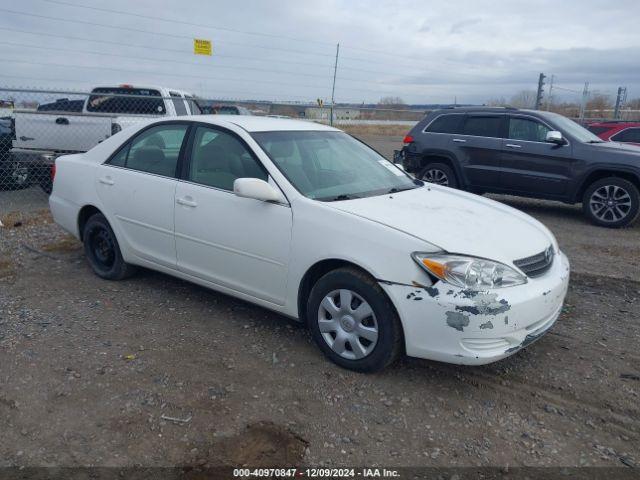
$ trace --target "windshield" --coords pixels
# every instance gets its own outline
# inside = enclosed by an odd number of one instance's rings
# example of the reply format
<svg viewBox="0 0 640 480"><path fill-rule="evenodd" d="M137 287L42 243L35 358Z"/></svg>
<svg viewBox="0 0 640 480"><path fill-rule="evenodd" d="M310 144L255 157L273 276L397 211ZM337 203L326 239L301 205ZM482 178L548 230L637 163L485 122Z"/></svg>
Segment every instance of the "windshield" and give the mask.
<svg viewBox="0 0 640 480"><path fill-rule="evenodd" d="M564 116L553 113L546 113L550 120L557 125L560 130L580 142L595 142L599 143L604 141L594 134L574 121Z"/></svg>
<svg viewBox="0 0 640 480"><path fill-rule="evenodd" d="M370 148L343 132L323 131L273 131L252 133L253 137L297 190L309 198L326 201L335 200L344 200L393 192L414 188L422 183L412 179L400 169Z"/></svg>

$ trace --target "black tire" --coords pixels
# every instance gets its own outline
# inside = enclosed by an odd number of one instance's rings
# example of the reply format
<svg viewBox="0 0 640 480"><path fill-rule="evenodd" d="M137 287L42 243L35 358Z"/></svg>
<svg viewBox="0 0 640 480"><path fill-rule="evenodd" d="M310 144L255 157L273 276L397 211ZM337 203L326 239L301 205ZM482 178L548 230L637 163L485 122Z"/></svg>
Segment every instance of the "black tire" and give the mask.
<svg viewBox="0 0 640 480"><path fill-rule="evenodd" d="M96 213L87 220L83 230L83 240L85 253L89 263L96 275L104 279L113 280L122 280L132 275L136 271L136 267L126 263L123 259L116 237L107 220L102 214Z"/></svg>
<svg viewBox="0 0 640 480"><path fill-rule="evenodd" d="M396 311L391 302L376 281L365 273L355 268L346 267L329 272L319 279L312 289L307 302L307 321L314 340L325 356L338 365L344 368L360 372L373 372L381 370L394 362L403 351L403 333L401 324ZM327 295L343 288L355 293L354 299L358 296L370 306L374 316L367 320L374 322L377 329L377 339L375 344L371 345L371 350L364 358L354 359L346 358L335 352L324 337L320 330L321 304ZM340 323L337 317L335 323ZM348 346L350 342L343 342Z"/></svg>
<svg viewBox="0 0 640 480"><path fill-rule="evenodd" d="M585 191L582 204L584 213L591 222L600 226L612 228L619 228L632 224L638 217L640 210L640 194L637 187L632 183L622 178L616 177L608 177L599 180L590 185Z"/></svg>
<svg viewBox="0 0 640 480"><path fill-rule="evenodd" d="M33 181L33 176L29 167L21 164L18 162L11 161L6 164L3 167L0 171L0 190L17 190L24 189L32 185Z"/></svg>
<svg viewBox="0 0 640 480"><path fill-rule="evenodd" d="M433 183L454 188L458 188L458 181L455 173L451 167L443 163L429 163L420 170L418 177L419 179L429 183Z"/></svg>

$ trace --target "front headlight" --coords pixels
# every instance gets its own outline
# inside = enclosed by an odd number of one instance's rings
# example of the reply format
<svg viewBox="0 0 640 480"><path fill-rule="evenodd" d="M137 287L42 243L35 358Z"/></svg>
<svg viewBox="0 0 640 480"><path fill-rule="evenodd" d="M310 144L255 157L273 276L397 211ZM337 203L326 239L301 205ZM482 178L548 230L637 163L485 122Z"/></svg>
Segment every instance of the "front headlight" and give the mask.
<svg viewBox="0 0 640 480"><path fill-rule="evenodd" d="M414 252L411 257L429 273L439 279L459 287L474 290L482 290L507 287L524 284L528 281L526 277L507 265L489 260L469 256L442 254L437 254Z"/></svg>

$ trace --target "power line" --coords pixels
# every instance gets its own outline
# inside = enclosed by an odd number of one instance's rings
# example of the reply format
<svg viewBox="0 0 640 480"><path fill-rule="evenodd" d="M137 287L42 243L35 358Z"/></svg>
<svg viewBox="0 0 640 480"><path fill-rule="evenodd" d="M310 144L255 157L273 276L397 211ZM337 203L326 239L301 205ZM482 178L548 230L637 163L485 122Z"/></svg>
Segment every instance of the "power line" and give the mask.
<svg viewBox="0 0 640 480"><path fill-rule="evenodd" d="M219 77L187 74L183 73L154 72L142 72L139 70L133 70L102 66L94 66L66 64L35 62L31 61L0 58L0 61L28 64L40 66L53 66L67 68L74 68L107 70L132 73L139 75L143 73L160 76L167 76L181 78L185 77L205 80L244 81L248 81L247 78ZM293 83L284 82L280 81L258 80L251 79L251 82L301 87L317 89L328 89L328 86ZM379 94L392 93L388 91L375 90L350 87L346 87L341 90L364 92Z"/></svg>
<svg viewBox="0 0 640 480"><path fill-rule="evenodd" d="M141 57L104 52L76 49L69 49L58 47L53 47L38 45L34 45L12 42L6 42L0 41L0 45L4 45L31 48L57 51L75 53L81 53L95 55L99 55L145 61L152 61L175 64L180 64L217 69L245 70L249 70L282 75L296 75L326 80L329 77L316 74L303 73L297 72L272 70L247 66L211 65L204 64L197 62L191 62L176 60L154 58L152 57ZM386 82L374 81L369 81L348 77L340 78L343 81L355 82L365 84L388 85Z"/></svg>
<svg viewBox="0 0 640 480"><path fill-rule="evenodd" d="M131 12L126 12L118 10L77 4L60 0L40 0L49 3L74 7L135 17L178 24L207 28L235 33L273 38L279 38L296 41L331 46L333 47L334 43L330 42L306 39L275 34L242 30L208 24L203 24L162 17L147 15ZM378 50L346 45L348 49L388 56L395 58L403 58L414 61L416 57L399 55L395 52L389 52ZM362 60L355 57L343 57L341 58L362 61L371 62L371 60ZM444 61L451 64L458 64L458 62Z"/></svg>
<svg viewBox="0 0 640 480"><path fill-rule="evenodd" d="M165 48L153 45L148 45L128 43L74 36L55 34L29 30L18 29L0 26L0 30L2 30L19 33L71 40L77 40L85 42L91 42L100 43L122 47L133 48L150 49L175 53L184 54L185 50L177 49ZM241 60L258 61L272 63L279 63L295 65L309 66L317 68L320 67L330 69L334 66L330 64L324 64L277 59L269 58L269 59L254 57L239 56L216 53L214 57ZM340 70L346 70L366 73L390 75L394 73L387 70L372 70L345 66L341 66Z"/></svg>
<svg viewBox="0 0 640 480"><path fill-rule="evenodd" d="M166 18L140 14L132 12L125 12L106 8L83 5L57 0L41 0L41 1L54 4L63 5L92 10L131 16L153 20L167 22L174 24L179 24L219 30L242 34L274 38L282 38L282 39L333 46L333 43L329 42L305 39L275 34L259 32L246 31L208 24L202 24L184 21L171 18Z"/></svg>
<svg viewBox="0 0 640 480"><path fill-rule="evenodd" d="M73 82L77 84L90 85L94 86L94 83L62 78L51 78L35 77L15 75L8 75L0 72L0 77L24 79L41 81L68 82ZM309 100L309 96L295 95L291 95L287 94L287 97L291 97L305 99L310 103L314 102L313 100ZM270 96L271 94L252 92L244 92L244 95L249 95ZM221 89L216 88L216 91L230 93L237 95L241 95L237 91ZM64 91L66 92L59 92L70 95L88 95L84 92L80 92ZM14 90L2 87L0 87L0 91ZM18 91L24 90L24 88L16 89L15 90ZM202 100L207 100L209 99L203 96Z"/></svg>
<svg viewBox="0 0 640 480"><path fill-rule="evenodd" d="M135 44L105 40L101 40L90 38L64 35L17 29L5 27L0 27L0 30L4 30L13 32L44 36L63 39L85 41L132 48L142 48L147 50L151 49L159 51L173 52L174 53L185 54L185 50L181 49L173 49L147 45ZM324 67L328 69L332 68L332 64L322 64L307 62L303 62L275 59L269 59L254 57L235 56L216 53L215 57L243 60L259 61L273 63L280 63L318 67Z"/></svg>
<svg viewBox="0 0 640 480"><path fill-rule="evenodd" d="M140 33L168 37L193 40L193 37L191 36L146 30L116 25L112 25L73 19L68 19L18 11L0 8L0 11L12 14L27 16L31 17L57 21L95 26L107 28L118 29ZM275 50L284 52L333 58L333 54L325 54L298 50L286 49L275 47L269 47L260 45L239 43L237 42L222 41L223 44L270 50Z"/></svg>

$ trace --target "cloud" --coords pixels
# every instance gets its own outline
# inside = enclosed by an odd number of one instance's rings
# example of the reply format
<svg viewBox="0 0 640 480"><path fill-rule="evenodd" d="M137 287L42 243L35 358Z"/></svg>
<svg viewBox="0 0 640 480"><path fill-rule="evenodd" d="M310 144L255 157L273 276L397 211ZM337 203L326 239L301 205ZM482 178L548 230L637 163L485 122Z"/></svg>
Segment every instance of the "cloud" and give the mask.
<svg viewBox="0 0 640 480"><path fill-rule="evenodd" d="M482 21L478 18L472 18L470 19L463 20L453 24L450 28L449 31L450 34L460 34L469 27L479 24Z"/></svg>
<svg viewBox="0 0 640 480"><path fill-rule="evenodd" d="M27 86L85 90L93 85L109 83L142 83L171 86L214 98L298 100L330 99L337 42L340 43L336 88L337 101L372 102L384 96L399 96L411 103L449 102L457 95L459 102L483 102L495 96L509 97L521 89L535 89L539 72L555 76L556 86L581 91L586 80L592 88L614 95L618 86L628 86L629 98L640 97L640 37L637 33L637 20L640 6L636 0L622 0L604 5L600 0L539 0L533 10L529 0L430 2L426 7L424 0L322 0L265 2L261 0L227 0L193 2L188 10L177 0L113 0L101 7L123 13L107 12L37 0L23 0L10 8L37 16L0 13L0 33L2 37L0 85ZM193 54L193 37L213 40L214 56L198 57ZM99 6L97 2L66 1L80 5ZM146 16L168 18L163 22Z"/></svg>

